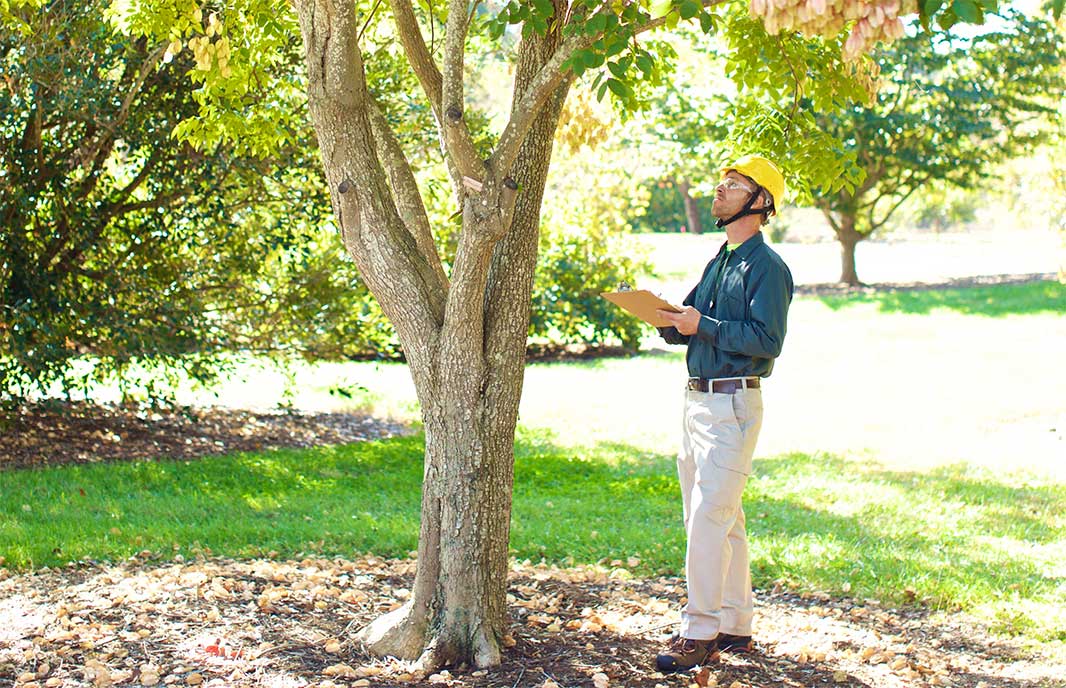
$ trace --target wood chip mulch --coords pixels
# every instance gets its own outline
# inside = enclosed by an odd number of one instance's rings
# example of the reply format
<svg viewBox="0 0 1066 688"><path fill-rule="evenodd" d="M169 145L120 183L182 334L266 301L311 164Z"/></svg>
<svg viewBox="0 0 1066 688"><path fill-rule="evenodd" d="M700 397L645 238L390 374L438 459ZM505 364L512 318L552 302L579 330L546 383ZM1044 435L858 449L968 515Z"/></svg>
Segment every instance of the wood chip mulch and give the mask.
<svg viewBox="0 0 1066 688"><path fill-rule="evenodd" d="M653 657L675 625L685 588L678 578L639 579L629 574L636 561L567 569L516 563L510 575L509 611L512 624L502 665L485 671L455 667L427 675L409 663L371 657L352 639L355 631L408 598L415 562L367 557L352 560L238 561L208 558L163 560L147 552L120 565L81 564L16 576L0 570L0 685L27 688L155 686L363 688L373 686L434 685L457 687L520 688L643 686L650 688L813 686L881 687L944 686L967 688L1062 686L1066 666L1026 654L1010 642L994 640L958 617L941 617L921 609L886 609L874 602L795 594L778 588L757 593L757 654L724 656L719 664L680 674L664 675L653 670Z"/></svg>
<svg viewBox="0 0 1066 688"><path fill-rule="evenodd" d="M814 283L797 285L794 292L798 295L823 296L941 290L1022 284L1044 281L1052 281L1058 278L1057 273L1021 273L1017 274L984 275L958 278L951 278L933 282L926 281L892 282L852 285L841 283Z"/></svg>
<svg viewBox="0 0 1066 688"><path fill-rule="evenodd" d="M50 402L24 406L0 419L0 469L35 468L64 464L147 459L186 460L238 451L256 451L281 448L298 448L342 444L409 433L410 429L404 425L356 413L259 412L221 408L181 408L162 411L125 406Z"/></svg>

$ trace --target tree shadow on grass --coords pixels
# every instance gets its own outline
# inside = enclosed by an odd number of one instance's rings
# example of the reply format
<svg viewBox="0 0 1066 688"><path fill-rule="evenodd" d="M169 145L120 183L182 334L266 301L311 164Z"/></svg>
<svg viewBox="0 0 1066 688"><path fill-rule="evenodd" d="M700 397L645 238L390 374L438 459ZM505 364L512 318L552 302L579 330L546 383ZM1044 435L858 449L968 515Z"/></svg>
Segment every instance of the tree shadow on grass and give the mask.
<svg viewBox="0 0 1066 688"><path fill-rule="evenodd" d="M3 474L4 491L11 496L0 505L0 551L14 567L29 564L10 554L16 544L27 550L21 557L42 565L82 558L120 558L141 550L198 546L223 554L246 556L274 551L291 556L305 550L345 554L362 551L400 557L417 547L423 439L415 436L329 448L248 453L188 462L141 462L100 466L77 466ZM890 588L902 599L907 586L936 604L952 604L1011 591L1026 595L1049 595L1061 581L1051 577L1027 557L1009 551L1052 546L1065 536L1054 515L1066 511L1066 486L1030 484L956 465L921 473L882 470L826 455L790 454L759 460L745 496L757 583L765 585L778 578L794 579L814 589L839 590L846 581L858 592ZM640 572L680 571L685 545L674 458L614 442L573 449L553 445L550 434L522 431L517 440L511 547L516 557L582 563L640 558Z"/></svg>
<svg viewBox="0 0 1066 688"><path fill-rule="evenodd" d="M1033 281L1021 284L1009 284L963 288L931 289L895 289L887 291L865 291L842 295L828 295L819 297L820 301L834 311L858 304L875 304L882 313L927 314L935 310L948 310L967 315L978 315L996 317L1015 315L1060 314L1066 313L1066 285L1055 281Z"/></svg>
<svg viewBox="0 0 1066 688"><path fill-rule="evenodd" d="M955 465L921 473L893 471L858 465L835 456L791 454L758 461L745 495L755 585L766 589L779 580L797 588L947 610L985 603L1031 602L1049 609L1062 604L1062 578L1048 572L1051 564L1028 555L1030 551L1055 547L1065 536L1056 516L1066 508L1066 486L1029 484ZM542 442L517 461L512 543L514 554L520 559L615 565L637 556L640 571L678 574L683 566L685 543L673 456L650 455L620 444L605 444L567 454L551 453ZM1021 622L1003 630L1021 634L1030 630Z"/></svg>

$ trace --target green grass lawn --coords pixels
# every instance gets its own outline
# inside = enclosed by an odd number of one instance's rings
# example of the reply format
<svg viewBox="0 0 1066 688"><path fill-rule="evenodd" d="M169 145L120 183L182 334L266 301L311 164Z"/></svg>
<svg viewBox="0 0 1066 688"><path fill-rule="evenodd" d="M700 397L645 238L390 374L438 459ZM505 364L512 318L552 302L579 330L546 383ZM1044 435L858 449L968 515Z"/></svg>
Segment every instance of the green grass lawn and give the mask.
<svg viewBox="0 0 1066 688"><path fill-rule="evenodd" d="M999 631L1039 642L1066 643L1066 446L1066 368L1056 361L1066 342L1062 286L1041 284L913 294L917 302L902 308L887 298L858 296L843 300L799 299L793 309L785 353L765 388L767 412L756 464L745 498L757 587L783 581L797 589L824 590L893 603L917 601L939 609L973 611ZM144 549L187 556L206 550L225 556L351 555L357 551L403 557L416 547L422 438L417 436L331 448L229 455L192 462L145 462L0 472L0 554L11 568L26 569L82 559L117 560ZM515 558L580 563L640 557L639 573L680 572L684 545L674 464L684 368L680 349L653 349L639 357L529 366L517 442L512 544ZM403 366L362 363L314 367L300 373L302 399L310 404L354 405L403 418L416 413ZM338 383L363 388L351 399L333 397L327 390Z"/></svg>
<svg viewBox="0 0 1066 688"><path fill-rule="evenodd" d="M926 473L892 471L830 455L794 453L759 459L746 495L755 584L761 588L781 580L799 589L825 590L902 604L914 597L936 608L971 609L986 615L1003 630L1041 640L1066 641L1065 587L1061 562L1066 561L1066 484L1013 479L957 465ZM144 462L11 472L0 475L5 498L0 505L0 549L9 565L19 569L61 564L81 558L119 560L141 550L188 556L205 552L234 557L375 554L404 557L417 546L421 437L411 437L334 448L230 455L191 462ZM679 572L685 552L673 458L617 443L578 449L558 447L541 434L522 432L517 447L512 546L515 558L587 564L639 556L638 573Z"/></svg>
<svg viewBox="0 0 1066 688"><path fill-rule="evenodd" d="M819 300L833 310L847 309L862 304L873 304L882 313L927 314L937 311L949 311L962 314L1001 317L1041 314L1066 316L1066 285L1053 281L1045 281L1020 284L1010 284L978 287L931 290L907 290L851 294L844 296L823 296Z"/></svg>

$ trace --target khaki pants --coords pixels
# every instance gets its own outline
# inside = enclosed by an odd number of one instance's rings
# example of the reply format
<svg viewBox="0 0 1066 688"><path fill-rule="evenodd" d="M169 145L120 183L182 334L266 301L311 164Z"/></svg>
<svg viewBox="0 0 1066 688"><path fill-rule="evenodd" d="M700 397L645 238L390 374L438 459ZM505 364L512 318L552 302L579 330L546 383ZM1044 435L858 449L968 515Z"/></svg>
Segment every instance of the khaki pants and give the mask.
<svg viewBox="0 0 1066 688"><path fill-rule="evenodd" d="M682 612L681 637L694 639L712 639L719 633L751 635L753 606L748 548L741 496L752 469L753 453L762 422L763 409L760 389L739 389L733 395L686 391L682 450L677 458L687 537L686 572L688 587L688 603Z"/></svg>

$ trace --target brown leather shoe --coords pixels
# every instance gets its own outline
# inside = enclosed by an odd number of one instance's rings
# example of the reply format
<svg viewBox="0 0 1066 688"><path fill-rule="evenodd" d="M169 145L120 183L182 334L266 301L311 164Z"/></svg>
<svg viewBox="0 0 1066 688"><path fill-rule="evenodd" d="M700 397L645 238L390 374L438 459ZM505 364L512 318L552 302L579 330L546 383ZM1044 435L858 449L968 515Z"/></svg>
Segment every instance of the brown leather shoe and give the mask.
<svg viewBox="0 0 1066 688"><path fill-rule="evenodd" d="M666 651L657 655L656 660L657 669L662 672L674 672L687 670L697 666L717 662L720 656L717 638L709 640L697 640L678 637L671 642Z"/></svg>
<svg viewBox="0 0 1066 688"><path fill-rule="evenodd" d="M718 636L718 647L720 651L725 653L748 654L755 652L755 646L751 636L744 636L721 633Z"/></svg>

